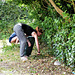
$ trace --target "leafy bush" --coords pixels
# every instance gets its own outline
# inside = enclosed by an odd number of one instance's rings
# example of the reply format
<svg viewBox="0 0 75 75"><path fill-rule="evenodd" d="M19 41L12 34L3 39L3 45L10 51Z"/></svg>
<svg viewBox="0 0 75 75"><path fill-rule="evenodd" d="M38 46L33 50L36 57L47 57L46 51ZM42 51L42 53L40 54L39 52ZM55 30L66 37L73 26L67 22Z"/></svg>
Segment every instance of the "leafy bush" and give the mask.
<svg viewBox="0 0 75 75"><path fill-rule="evenodd" d="M57 58L59 58L61 61L64 61L66 65L71 66L71 67L74 67L75 59L74 59L75 56L74 53L75 53L75 42L74 41L75 41L75 23L74 22L75 15L73 16L73 20L70 23L67 23L65 22L65 24L64 23L62 23L62 26L61 29L57 31L56 34L54 35L53 40L54 43L53 43L54 54ZM64 26L65 25L65 26Z"/></svg>
<svg viewBox="0 0 75 75"><path fill-rule="evenodd" d="M7 3L6 1L4 4L0 3L0 34L1 38L0 39L7 38L9 35L10 37L10 35L13 31L13 27L18 21L18 19L23 19L21 18L25 19L25 16L26 12L24 12L25 10L26 9L21 6L21 8L19 4L18 6L15 1L15 3L10 1L10 2Z"/></svg>
<svg viewBox="0 0 75 75"><path fill-rule="evenodd" d="M69 24L67 20L65 20L65 22L61 19L60 18L56 19L53 20L51 17L45 17L44 22L43 20L42 25L45 30L45 32L43 36L42 35L43 38L41 39L45 41L43 42L47 42L47 44L50 49L49 51L51 52L52 49L52 53L53 52L55 57L61 61L65 62L66 65L72 67L74 70L75 58L74 60L75 54L74 56L75 50L75 22L74 18L75 20L75 16L74 14L72 20Z"/></svg>

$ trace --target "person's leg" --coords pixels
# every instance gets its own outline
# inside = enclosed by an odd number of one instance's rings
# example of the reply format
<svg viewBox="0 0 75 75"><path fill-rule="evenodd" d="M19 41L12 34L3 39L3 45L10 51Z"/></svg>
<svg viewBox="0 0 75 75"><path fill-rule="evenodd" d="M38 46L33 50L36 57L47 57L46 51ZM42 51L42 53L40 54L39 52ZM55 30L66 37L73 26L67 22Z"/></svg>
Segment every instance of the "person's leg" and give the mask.
<svg viewBox="0 0 75 75"><path fill-rule="evenodd" d="M20 44L20 57L26 56L25 55L25 51L26 41L27 41L23 31L21 26L17 24L17 25L14 26L14 31L15 31L18 38L19 38Z"/></svg>

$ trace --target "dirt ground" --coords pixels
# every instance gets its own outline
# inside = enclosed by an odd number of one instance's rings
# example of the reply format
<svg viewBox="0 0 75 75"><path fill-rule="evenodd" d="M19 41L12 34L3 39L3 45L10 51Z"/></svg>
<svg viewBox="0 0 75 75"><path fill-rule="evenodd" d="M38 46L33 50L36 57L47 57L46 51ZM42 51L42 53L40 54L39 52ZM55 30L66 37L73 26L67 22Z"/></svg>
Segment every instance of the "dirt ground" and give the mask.
<svg viewBox="0 0 75 75"><path fill-rule="evenodd" d="M70 68L66 66L62 63L60 64L62 65L56 66L54 64L55 60L56 62L55 57L51 56L53 55L47 55L49 54L45 53L44 52L47 48L43 46L42 45L41 50L43 50L43 53L40 53L42 54L38 56L37 53L36 49L35 51L36 48L33 48L33 51L30 57L28 57L29 60L25 62L22 62L20 59L19 50L18 46L19 48L19 44L17 47L17 45L12 47L14 47L14 48L6 46L8 47L4 48L0 48L0 52L1 50L0 55L0 75L75 75L73 74L72 73L72 72ZM5 49L7 50L4 50Z"/></svg>

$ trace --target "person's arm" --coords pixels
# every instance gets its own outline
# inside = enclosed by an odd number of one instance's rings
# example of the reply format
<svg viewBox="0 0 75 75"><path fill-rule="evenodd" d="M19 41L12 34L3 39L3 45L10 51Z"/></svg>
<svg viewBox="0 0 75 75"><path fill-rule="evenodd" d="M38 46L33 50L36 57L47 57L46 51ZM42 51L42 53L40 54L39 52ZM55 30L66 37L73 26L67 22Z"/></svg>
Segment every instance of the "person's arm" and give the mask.
<svg viewBox="0 0 75 75"><path fill-rule="evenodd" d="M40 50L39 46L38 37L36 33L37 32L32 32L32 35L35 39L36 45L38 50L38 54L40 54Z"/></svg>
<svg viewBox="0 0 75 75"><path fill-rule="evenodd" d="M30 41L27 39L28 44L29 48L31 45Z"/></svg>

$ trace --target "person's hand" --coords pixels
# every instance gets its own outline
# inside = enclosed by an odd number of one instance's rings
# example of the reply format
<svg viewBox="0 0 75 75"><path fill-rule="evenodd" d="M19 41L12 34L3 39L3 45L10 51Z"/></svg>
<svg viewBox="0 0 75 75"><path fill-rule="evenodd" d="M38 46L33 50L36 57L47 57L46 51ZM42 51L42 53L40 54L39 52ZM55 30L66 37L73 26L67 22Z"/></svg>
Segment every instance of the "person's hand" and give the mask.
<svg viewBox="0 0 75 75"><path fill-rule="evenodd" d="M38 52L37 55L40 55L40 52Z"/></svg>
<svg viewBox="0 0 75 75"><path fill-rule="evenodd" d="M31 44L29 40L27 40L28 46L29 48L31 45Z"/></svg>
<svg viewBox="0 0 75 75"><path fill-rule="evenodd" d="M28 47L31 47L31 43L29 41L28 43Z"/></svg>

